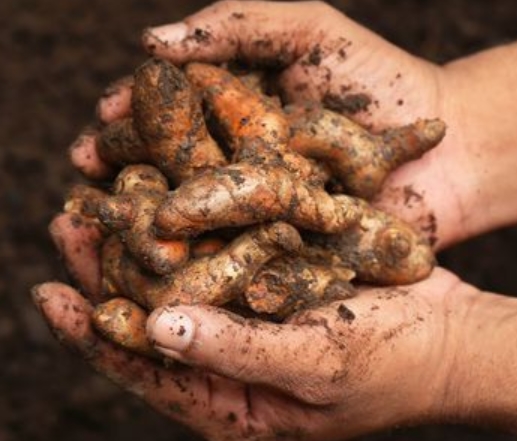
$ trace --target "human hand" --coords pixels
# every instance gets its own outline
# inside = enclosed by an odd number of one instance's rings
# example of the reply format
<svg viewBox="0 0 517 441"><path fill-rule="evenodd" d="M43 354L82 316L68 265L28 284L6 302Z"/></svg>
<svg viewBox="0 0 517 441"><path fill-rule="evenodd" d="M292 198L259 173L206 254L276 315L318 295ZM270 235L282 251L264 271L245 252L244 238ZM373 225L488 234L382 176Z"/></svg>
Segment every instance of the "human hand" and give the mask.
<svg viewBox="0 0 517 441"><path fill-rule="evenodd" d="M441 117L448 125L448 132L444 141L421 159L405 165L391 175L376 201L377 205L407 220L431 239L437 249L517 219L517 214L506 201L513 184L501 176L511 176L500 150L488 148L487 137L473 131L465 112L479 107L478 103L459 105L467 97L457 92L465 88L479 86L479 81L468 83L473 76L468 69L442 68L406 53L352 21L324 3L230 2L215 4L177 24L150 29L144 33L144 45L153 54L180 64L194 60L219 62L237 59L258 66L275 67L284 97L286 101L320 100L329 107L338 108L355 119L376 129L409 123L420 117ZM131 79L127 79L110 88L98 105L100 120L107 124L128 114L131 95ZM109 168L97 158L95 146L95 135L90 132L83 136L72 151L72 162L89 177L101 177L109 174ZM492 136L492 143L497 142L498 137Z"/></svg>
<svg viewBox="0 0 517 441"><path fill-rule="evenodd" d="M402 124L419 116L425 117L428 116L440 116L448 122L451 128L445 142L433 152L430 153L421 160L407 165L394 174L390 179L385 188L378 202L389 210L398 210L403 216L412 221L414 225L419 225L425 229L432 230L435 219L438 225L438 235L439 241L436 246L440 247L459 239L467 235L470 235L480 231L480 226L469 224L468 229L465 223L468 219L464 216L467 208L472 208L470 198L472 191L478 190L476 188L470 189L468 188L472 183L477 181L471 176L476 173L469 169L468 164L472 162L471 153L468 148L469 146L461 142L460 130L458 124L459 118L454 116L454 112L449 110L455 106L449 105L440 105L435 107L437 101L442 102L438 99L433 99L440 89L442 91L447 89L445 77L441 69L414 58L402 52L365 30L359 27L334 11L334 13L328 6L316 5L308 5L311 7L321 8L325 10L325 14L319 14L319 16L324 15L326 18L328 13L334 17L331 21L335 20L342 24L337 28L347 32L349 40L352 40L351 36L354 36L354 43L348 48L347 57L343 60L341 69L336 68L338 72L340 69L344 72L341 76L333 74L327 84L328 90L338 84L334 78L346 78L349 76L356 80L359 78L358 71L363 72L365 76L362 84L368 85L364 90L368 92L357 92L360 93L369 93L373 90L375 93L373 97L380 102L378 110L375 105L370 105L368 109L355 114L354 118L366 123L370 123L379 128L383 127L384 124ZM311 401L310 396L309 398L304 395L307 391L306 386L297 387L295 388L292 384L288 390L285 385L278 386L271 378L266 375L266 385L253 386L250 390L257 390L257 392L253 392L254 396L258 394L263 398L257 400L262 405L258 407L263 414L254 412L252 416L258 415L263 417L258 419L248 417L237 421L244 422L244 426L240 423L236 425L230 425L230 428L226 428L230 433L224 432L223 424L228 426L228 420L223 419L224 415L218 414L220 420L212 421L214 417L199 418L199 415L210 415L211 410L217 412L215 408L219 406L218 401L212 407L207 403L208 391L205 386L199 386L199 389L195 389L200 395L205 397L204 404L199 409L193 402L189 402L187 397L179 392L184 389L176 385L176 389L172 383L179 378L183 379L186 377L179 377L174 374L166 373L162 375L168 375L166 382L168 386L162 392L155 395L156 399L151 397L155 392L157 385L152 383L153 379L142 371L144 369L151 369L152 365L148 362L139 359L135 359L136 366L134 366L127 362L126 370L124 370L124 364L128 359L121 351L113 349L110 345L104 347L104 343L99 343L96 337L92 337L91 331L89 330L86 319L88 307L80 297L68 288L54 285L46 285L40 289L37 298L38 303L46 300L42 307L43 311L49 318L53 327L60 332L71 345L78 347L86 355L91 357L94 364L101 370L112 376L114 372L119 372L118 382L129 388L137 388L140 392L144 391L145 397L151 401L151 404L163 411L168 403L178 397L183 396L182 404L191 404L186 408L194 411L189 411L185 417L176 416L179 420L188 424L210 437L211 433L219 432L225 434L229 439L238 437L233 430L242 430L242 427L249 427L250 421L263 428L261 433L264 434L261 439L267 439L268 434L273 433L275 427L283 427L283 429L277 429L281 432L291 434L291 438L295 438L292 433L296 432L295 428L299 428L299 420L307 421L307 427L302 430L307 439L316 438L320 436L338 437L347 436L364 432L387 426L399 422L400 424L411 421L428 421L432 419L440 419L444 414L451 415L462 413L458 411L461 407L455 399L451 400L454 404L451 409L447 409L443 408L441 412L438 412L434 409L425 407L425 403L420 406L413 403L416 410L399 409L400 414L393 416L388 409L380 409L377 414L377 408L367 407L377 405L381 408L389 400L388 393L392 393L393 389L389 390L389 386L381 384L380 395L375 395L374 386L369 393L367 389L369 382L365 386L363 398L368 394L372 395L368 398L368 404L364 404L362 409L368 412L368 417L360 417L360 415L355 413L355 406L348 406L345 413L343 402L325 405L325 400L318 401L318 400ZM220 20L216 19L221 17L221 7L224 12L234 8L249 8L260 6L260 11L255 10L255 16L252 8L249 13L233 11L238 15L234 16L235 21L241 23L240 28L233 33L241 39L239 45L243 54L248 53L250 58L259 59L257 52L253 56L253 48L262 46L262 44L251 44L252 42L260 41L264 37L263 32L269 32L269 36L274 35L277 42L284 42L284 51L290 46L285 42L298 41L297 37L301 38L304 33L313 36L315 35L309 32L314 21L306 21L305 26L301 26L298 21L296 24L282 22L281 25L285 27L280 30L280 27L271 29L264 24L270 22L274 24L276 20L278 26L280 26L276 17L288 16L273 8L280 7L288 7L287 5L283 5L272 3L266 3L268 4L245 2L247 3L227 3L216 5L187 20L191 23L194 36L196 35L196 29L206 29L201 26L210 27L211 39L212 43L208 45L201 31L201 37L188 39L184 42L175 45L174 42L168 43L168 51L175 47L179 51L185 51L185 59L203 59L208 61L213 59L201 57L202 50L198 48L205 45L209 48L208 53L213 49L215 54L213 60L218 61L226 57L231 58L233 53L218 55L217 48L221 46L224 48L224 34L218 34L212 29L219 29L215 24ZM129 110L130 90L130 86L126 84L117 88L116 92L109 97L101 100L99 107L99 113L102 120L106 123L117 119L127 114ZM109 172L105 164L101 164L95 156L95 138L87 135L79 146L73 152L74 163L85 171L88 176L88 170L100 177ZM242 409L247 409L242 399L243 389L242 383L235 383L231 381L224 380L213 374L207 374L205 370L200 371L196 369L192 371L187 370L189 375L196 371L197 385L206 380L207 375L214 380L211 384L221 385L225 385L226 388L215 386L216 390L222 389L234 391L235 392L224 392L222 397L234 394L242 398L234 401L242 406L240 414L234 413L234 415L243 415ZM393 86L391 96L381 90L376 88L376 84L382 84L375 82L373 76L380 74L383 79L389 78L387 74L396 72L383 67L384 64L400 67L405 66L409 72L414 72L414 75L402 75L398 80L405 78L404 82L397 82L398 86ZM300 86L300 98L289 96L289 75L296 77L296 60L285 59L291 62L291 67L287 67L285 71L280 76L280 80L286 90L285 95L291 99L301 99L306 92L310 98L316 97L309 94L318 93L324 89L320 88L317 74L311 75L310 78L316 78L314 87L311 86L312 82L305 88ZM74 304L78 309L73 312L78 314L76 322L72 322L59 315L58 308L63 306L66 302L69 306ZM281 380L285 382L289 386L290 383L296 385L296 381L302 381L305 379L294 378L295 372L287 370L286 374L283 366L284 373L279 369ZM393 107L390 103L390 99L396 97L397 93L404 90L408 93L411 99L408 98L404 99L404 104L400 106L396 103ZM378 58L382 59L381 66L377 66L379 70L373 70L368 75L368 71L374 67L370 60L370 53L380 53L385 55ZM185 361L202 366L208 370L218 367L210 365L215 361L197 360L195 354L193 359L189 360L188 355ZM93 355L87 349L87 342L94 342L100 348L110 348L103 350L99 356ZM314 28L323 29L327 32L327 36L322 37L324 41L328 41L328 35L332 35L338 38L336 32L331 30L335 28L330 26L330 21L326 22L325 26L319 27L313 26ZM307 378L312 378L317 374L317 370L314 365L304 365L302 372L308 375ZM268 363L277 366L274 362L276 355L282 355L277 352L285 352L285 348L281 348L281 351L277 347L271 356L267 357ZM347 378L353 379L355 375L359 375L359 368L353 365L346 369L350 374ZM311 63L308 67L314 70L320 66L325 66L324 61L328 59L332 59L332 56L321 58L318 64ZM313 340L319 338L327 338L317 333L324 331L318 331L321 327L314 330L309 334ZM287 393L287 395L275 393L271 395L271 386L275 386ZM155 43L154 51L161 56L165 56L174 60L173 55L160 54L159 44ZM396 343L394 351L401 344L403 348L406 343L398 337L392 341ZM263 47L264 54L262 59L263 63L267 64L268 58L267 48ZM178 410L180 407L173 405L168 408L169 415L175 414L174 410ZM302 320L301 322L297 322L295 326L300 326L306 329L308 325L303 322L303 316L297 320ZM355 325L346 329L350 330L350 335L354 335L352 331L357 328L354 327L360 325L360 322L354 320ZM355 84L352 89L345 91L348 93L356 92L364 89L361 86L357 90ZM270 56L278 58L278 48L276 53L274 44ZM392 326L387 332L393 332L396 336L399 332L396 328L396 326ZM313 50L312 45L306 49L305 55L310 56ZM348 424L349 432L339 432L343 429L341 425ZM353 398L345 394L342 398L353 403ZM312 19L316 15L312 9L309 14L306 9L306 16L311 15ZM435 73L430 75L431 79L427 78L427 74L422 73L422 69L428 73L432 71ZM467 291L474 290L460 283L458 287L463 287ZM286 397L291 394L299 398L293 402L291 398ZM259 30L252 26L254 22L261 24ZM463 289L453 289L451 288L450 292L460 293ZM372 404L370 401L371 397L379 397L379 399ZM228 27L233 26L223 21L226 27L224 32L228 32ZM462 173L457 173L459 163L463 168ZM403 316L395 315L395 318L404 319L408 318L404 314ZM250 18L256 18L258 13L262 20L251 20ZM305 5L294 5L291 6L304 9ZM393 363L402 361L393 356ZM445 193L453 196L446 198L441 197ZM162 28L163 31L171 32L171 28ZM437 392L437 394L430 394L434 397L440 396L441 392ZM437 295L438 300L450 296L443 296ZM469 179L464 182L461 179L467 175ZM280 411L280 404L287 411L285 412ZM435 108L436 113L432 115L428 114ZM324 315L327 320L331 320L332 316ZM240 22L247 16L249 21L245 22ZM361 66L369 66L368 69L361 70ZM432 220L433 222L421 223L423 220ZM319 319L320 310L314 313ZM286 357L290 354L289 356L293 356L292 352L287 351ZM229 400L221 398L223 403L228 403ZM371 339L375 342L376 334L374 333ZM267 336L269 329L262 329ZM275 399L278 395L283 399L279 401ZM431 80L434 75L441 79ZM336 315L336 311L334 308L330 313ZM319 58L312 53L313 60ZM453 384L460 384L461 381L456 382L451 380ZM250 44L243 44L248 38ZM408 396L403 394L408 391L402 390L402 396ZM332 413L333 409L342 413ZM365 54L362 59L358 53ZM435 280L435 276L433 276L429 283ZM394 305L402 306L400 301ZM312 40L307 40L312 43L319 40ZM82 346L82 342L86 342L86 347ZM443 310L438 316L443 317ZM285 358L280 357L279 359L285 362ZM322 378L325 378L325 371L323 371ZM199 309L203 315L204 308ZM356 408L361 409L361 405L358 404ZM295 46L295 50L299 46L297 42ZM389 61L393 59L397 61L392 63ZM322 91L321 99L325 99ZM402 354L397 356L403 360ZM366 372L369 373L368 366L366 366ZM332 400L336 400L335 396L331 396ZM412 286L409 292L414 292ZM458 295L458 299L465 297ZM299 71L304 69L298 66ZM94 153L88 156L87 152ZM362 295L358 300L365 298ZM71 263L72 267L78 265ZM262 389L266 391L259 394ZM289 55L288 50L284 55ZM365 342L370 340L365 337ZM257 369L262 365L257 364ZM192 48L196 50L188 52ZM241 59L245 57L241 53ZM384 112L382 109L390 109ZM358 313L354 311L356 318ZM262 348L258 344L256 348ZM217 371L225 375L225 372ZM203 409L206 413L200 413ZM312 415L318 415L319 419ZM339 421L340 427L336 427ZM419 368L414 371L420 372ZM195 415L196 422L192 416ZM364 423L366 426L359 426ZM165 39L161 35L160 39ZM377 58L372 55L372 59ZM403 114L405 110L408 114ZM217 325L218 321L213 321ZM451 349L451 353L456 352ZM320 354L323 358L325 354ZM233 375L237 378L237 373ZM221 409L225 409L221 404ZM398 409L395 404L394 409ZM423 412L423 408L428 409ZM406 333L401 332L402 336ZM391 305L391 299L388 305ZM401 354L396 351L395 354ZM318 361L318 370L320 366ZM140 375L145 378L139 378ZM290 18L291 22L295 21ZM225 416L229 417L230 413ZM243 18L240 14L244 14ZM355 48L353 52L351 48ZM401 311L405 311L404 307ZM209 310L206 314L210 314ZM451 323L455 323L453 319ZM424 379L426 376L422 374ZM409 402L410 398L406 398ZM307 418L310 414L311 418ZM310 421L314 421L313 425ZM293 53L298 55L298 52ZM384 85L387 85L385 80ZM440 288L435 291L440 291ZM457 375L452 376L457 378ZM368 309L364 307L365 311ZM314 375L312 377L308 374ZM380 385L375 384L376 387ZM445 394L450 396L452 394ZM315 404L322 404L320 406ZM426 340L425 337L422 341ZM376 48L374 52L373 48ZM90 278L90 284L92 279Z"/></svg>
<svg viewBox="0 0 517 441"><path fill-rule="evenodd" d="M409 287L363 289L356 298L301 313L282 325L245 320L215 308L182 306L154 311L148 323L148 332L157 350L183 363L166 369L161 363L131 354L102 339L90 328L91 303L70 287L55 282L35 288L34 299L59 339L80 353L94 368L171 418L187 425L211 440L256 439L343 439L398 425L451 421L487 423L516 430L514 414L517 410L517 395L497 393L515 380L513 365L517 360L517 351L512 343L516 321L506 319L515 315L515 300L480 292L443 270L437 268L429 279ZM83 252L93 256L97 249L91 239L91 227L71 221L71 214L58 217L51 228L66 258L76 253L81 243ZM85 268L77 257L69 262L78 282L94 290L101 280L93 265Z"/></svg>
<svg viewBox="0 0 517 441"><path fill-rule="evenodd" d="M179 309L190 314L193 323L203 323L194 334L194 343L180 357L197 367L166 369L159 363L132 355L102 340L90 328L91 304L74 290L61 284L47 284L36 289L35 300L60 339L76 349L98 370L124 387L136 393L158 410L204 434L209 439L273 439L283 433L291 440L302 434L308 439L338 439L404 422L425 419L439 393L441 377L435 378L435 365L444 361L436 357L442 341L434 336L443 334L429 312L439 313L431 282L427 293L418 297L409 291L365 292L356 300L305 313L285 325L261 324L243 321L212 308ZM64 257L75 255L69 263L79 262L76 245L82 243L82 250L92 256L96 245L90 240L91 228L64 214L53 223L53 236L58 237ZM92 268L80 264L72 268L79 283L88 286L93 295L100 277ZM160 345L170 345L168 332L160 337L159 327L153 325L171 317L157 312L151 322L152 336ZM436 383L436 396L419 395L417 387ZM181 319L179 325L185 326L185 336L190 335L187 321ZM451 282L446 277L438 276L436 284Z"/></svg>

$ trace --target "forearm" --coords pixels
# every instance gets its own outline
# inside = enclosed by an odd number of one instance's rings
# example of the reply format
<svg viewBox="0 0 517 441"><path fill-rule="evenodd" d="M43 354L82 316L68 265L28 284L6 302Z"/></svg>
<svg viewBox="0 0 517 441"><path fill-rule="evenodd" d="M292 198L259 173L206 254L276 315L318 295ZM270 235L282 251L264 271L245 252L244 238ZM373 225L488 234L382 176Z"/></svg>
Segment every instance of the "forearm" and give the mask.
<svg viewBox="0 0 517 441"><path fill-rule="evenodd" d="M517 190L517 182L515 168L517 161L517 85L517 43L499 47L450 63L444 67L445 86L444 91L445 115L452 115L448 136L448 145L452 148L462 148L457 161L446 165L452 176L457 176L456 184L462 197L461 211L465 237L516 222L517 218L517 204L514 200Z"/></svg>

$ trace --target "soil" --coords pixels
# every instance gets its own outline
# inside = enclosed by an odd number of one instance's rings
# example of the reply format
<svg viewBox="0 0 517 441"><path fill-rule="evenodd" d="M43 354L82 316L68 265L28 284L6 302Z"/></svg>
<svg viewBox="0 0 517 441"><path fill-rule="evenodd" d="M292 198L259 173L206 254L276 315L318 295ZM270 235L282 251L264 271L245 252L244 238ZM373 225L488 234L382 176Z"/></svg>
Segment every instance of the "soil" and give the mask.
<svg viewBox="0 0 517 441"><path fill-rule="evenodd" d="M129 441L147 439L151 433L154 441L199 440L184 429L160 416L128 394L121 391L86 367L81 360L63 350L50 334L29 300L29 287L44 280L65 278L59 258L49 240L46 227L52 216L61 206L64 189L79 178L67 162L67 147L84 125L92 120L95 103L107 84L131 71L146 58L139 44L139 34L144 27L178 19L204 6L207 2L196 0L91 0L87 2L73 2L65 0L1 0L0 5L2 67L0 71L0 111L0 159L2 166L0 182L0 357L2 364L0 379L0 441L24 440ZM498 44L517 39L517 9L513 0L490 2L475 0L336 0L331 3L401 47L434 61L442 62ZM517 292L517 228L509 228L477 239L440 255L440 262L481 288L504 293ZM364 439L375 440L414 439L515 440L509 435L458 426L429 426L386 433Z"/></svg>

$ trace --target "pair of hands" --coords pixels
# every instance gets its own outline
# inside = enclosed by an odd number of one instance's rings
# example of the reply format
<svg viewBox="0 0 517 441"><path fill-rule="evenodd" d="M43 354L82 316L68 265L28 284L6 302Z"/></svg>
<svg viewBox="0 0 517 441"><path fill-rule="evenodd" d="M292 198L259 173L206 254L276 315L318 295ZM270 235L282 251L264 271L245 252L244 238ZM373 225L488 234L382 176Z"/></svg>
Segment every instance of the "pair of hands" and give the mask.
<svg viewBox="0 0 517 441"><path fill-rule="evenodd" d="M465 367L478 353L469 343L468 334L478 326L480 293L444 270L436 269L428 280L404 288L364 289L358 297L300 314L285 325L257 324L237 319L213 307L179 307L155 311L149 319L148 332L163 353L192 367L164 368L153 361L130 354L97 337L90 325L91 304L75 290L60 283L46 283L34 289L34 299L54 331L68 345L76 349L99 371L148 402L151 406L213 440L342 439L396 425L466 418L477 410L471 403L477 392L463 393ZM191 60L221 62L236 58L256 64L283 66L278 79L287 100L317 99L326 102L360 96L366 104L353 118L376 129L412 122L416 117L442 117L450 126L445 141L422 158L401 168L389 178L375 204L406 219L432 239L437 249L510 221L514 215L496 207L484 213L476 204L483 199L480 158L473 154L475 134L466 131L455 81L459 67L440 68L405 53L321 3L219 2L180 23L151 29L144 34L144 46L155 55L180 64ZM100 281L97 247L100 235L90 224L79 224L66 214L55 219L50 230L74 277L92 302L98 298ZM91 178L103 178L111 172L96 155L94 132L82 133L71 154L74 165ZM105 124L128 114L131 85L125 80L99 101L98 115Z"/></svg>

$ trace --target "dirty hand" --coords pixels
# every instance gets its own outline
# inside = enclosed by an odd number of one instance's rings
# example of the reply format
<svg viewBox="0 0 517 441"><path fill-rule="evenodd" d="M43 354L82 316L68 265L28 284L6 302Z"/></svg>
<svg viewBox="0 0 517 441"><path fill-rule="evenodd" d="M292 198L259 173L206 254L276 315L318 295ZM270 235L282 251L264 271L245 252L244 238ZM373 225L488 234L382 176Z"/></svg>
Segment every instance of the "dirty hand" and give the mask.
<svg viewBox="0 0 517 441"><path fill-rule="evenodd" d="M355 298L299 314L283 325L244 320L216 308L183 306L156 310L148 321L148 333L158 351L183 363L167 369L160 363L128 353L99 337L90 326L91 304L74 289L59 283L44 284L34 290L34 299L59 339L80 352L95 368L118 384L141 397L155 408L212 440L341 439L397 425L425 423L436 421L470 421L479 420L515 430L516 397L493 395L506 384L513 384L516 369L505 369L517 361L517 351L513 342L515 320L503 320L517 311L516 300L477 291L443 270L437 268L428 280L408 287L364 290ZM79 284L94 298L99 285L100 274L91 261L89 266L70 258L82 246L84 254L95 255L91 226L79 223L66 214L57 218L52 227L53 235Z"/></svg>
<svg viewBox="0 0 517 441"><path fill-rule="evenodd" d="M148 322L149 336L162 354L185 363L168 370L160 363L128 353L103 340L90 328L91 304L76 291L65 285L52 283L35 288L34 299L53 330L65 343L79 351L97 370L142 398L158 410L214 440L266 439L340 439L392 426L463 416L459 391L469 390L472 385L461 383L462 373L470 360L462 350L469 347L463 326L470 305L480 297L478 293L442 270L437 270L427 281L405 288L377 289L364 291L356 298L300 314L283 325L244 320L216 308L183 306L155 311ZM99 284L99 275L75 257L80 246L85 255L95 256L95 244L92 240L92 227L64 213L52 224L52 233L79 284L95 299ZM473 342L482 341L479 330L475 332Z"/></svg>
<svg viewBox="0 0 517 441"><path fill-rule="evenodd" d="M261 67L273 67L277 72L284 99L288 101L320 100L328 107L339 110L376 129L413 122L415 118L440 117L448 124L448 131L444 141L420 160L405 165L390 176L377 202L379 206L407 220L426 234L438 249L488 230L517 221L517 204L508 204L508 197L517 191L511 166L517 149L513 148L517 129L512 120L516 100L512 93L515 73L510 64L517 54L516 45L498 48L440 67L408 54L352 21L326 4L317 2L294 3L225 1L213 5L179 23L149 29L144 33L143 44L151 54L180 64L196 60L216 63L236 59ZM99 117L106 124L128 115L131 96L131 78L126 78L109 89L98 105ZM97 178L109 175L109 167L100 161L95 151L95 133L90 131L80 136L72 151L72 162L89 177Z"/></svg>

